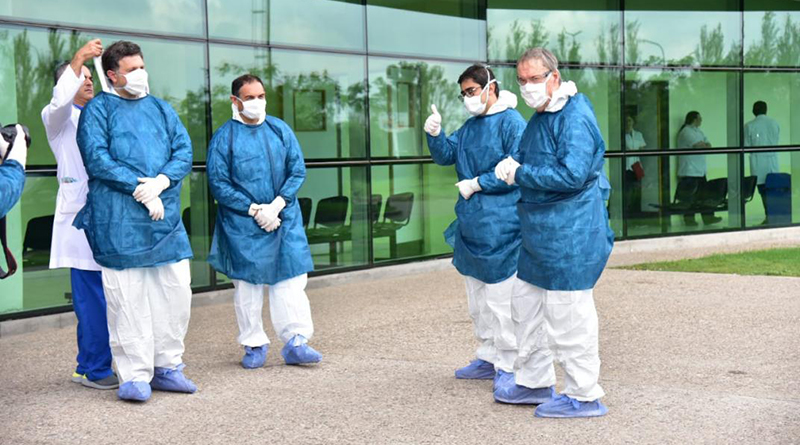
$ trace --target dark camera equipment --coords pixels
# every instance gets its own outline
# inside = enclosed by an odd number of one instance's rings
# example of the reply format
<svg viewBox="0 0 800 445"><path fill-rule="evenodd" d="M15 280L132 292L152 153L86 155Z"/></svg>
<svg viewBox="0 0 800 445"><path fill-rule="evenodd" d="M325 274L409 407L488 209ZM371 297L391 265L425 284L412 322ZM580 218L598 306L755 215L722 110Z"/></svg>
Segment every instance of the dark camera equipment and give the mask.
<svg viewBox="0 0 800 445"><path fill-rule="evenodd" d="M16 124L12 124L0 128L0 135L9 145L5 156L7 157L13 147L14 141L17 135L17 131ZM25 134L26 144L29 148L31 144L31 139L29 130L26 126L22 125L21 126Z"/></svg>
<svg viewBox="0 0 800 445"><path fill-rule="evenodd" d="M6 217L0 218L0 255L4 256L8 270L3 269L0 265L0 279L4 279L12 275L16 272L18 265L7 243L6 224ZM0 136L9 144L5 156L6 159L13 148L14 142L17 136L17 131L16 124L12 124L0 128ZM29 130L26 126L21 125L25 135L25 140L28 147L32 144Z"/></svg>

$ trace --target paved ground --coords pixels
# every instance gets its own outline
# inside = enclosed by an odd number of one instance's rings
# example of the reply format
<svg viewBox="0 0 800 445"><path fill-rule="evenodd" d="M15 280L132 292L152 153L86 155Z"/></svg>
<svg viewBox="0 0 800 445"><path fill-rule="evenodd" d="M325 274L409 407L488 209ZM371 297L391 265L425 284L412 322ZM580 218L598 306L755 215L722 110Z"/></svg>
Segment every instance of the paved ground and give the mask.
<svg viewBox="0 0 800 445"><path fill-rule="evenodd" d="M602 380L610 413L604 418L577 420L536 420L532 408L494 404L489 381L458 381L451 373L470 359L474 348L461 278L452 270L310 290L317 332L312 344L326 355L322 365L306 368L281 366L278 343L271 349L266 368L247 372L240 367L233 308L230 304L199 307L193 311L185 358L188 373L201 389L194 395L156 393L147 404L135 405L118 401L114 392L85 389L68 381L75 352L74 327L0 338L0 444L53 443L370 443L548 443L800 443L800 279L633 271L607 269L595 292L601 323ZM703 252L616 255L612 264L699 255Z"/></svg>

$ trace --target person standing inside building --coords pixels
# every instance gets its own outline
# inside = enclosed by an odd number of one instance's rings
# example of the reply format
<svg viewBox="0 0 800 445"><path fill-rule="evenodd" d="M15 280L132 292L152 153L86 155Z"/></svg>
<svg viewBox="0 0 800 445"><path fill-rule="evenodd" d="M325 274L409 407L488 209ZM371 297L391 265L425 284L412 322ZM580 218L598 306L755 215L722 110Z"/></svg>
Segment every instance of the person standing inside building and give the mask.
<svg viewBox="0 0 800 445"><path fill-rule="evenodd" d="M41 114L49 144L57 162L57 176L59 185L54 219L49 268L70 268L73 307L77 318L78 365L72 376L72 381L96 389L113 389L119 386L118 377L112 372L106 311L106 303L102 284L101 267L95 262L85 234L72 226L76 214L85 204L88 191L88 178L76 140L77 129L81 111L94 96L92 73L84 64L103 53L100 39L90 41L77 51L71 61L60 64L55 70L55 85L51 102L43 109Z"/></svg>
<svg viewBox="0 0 800 445"><path fill-rule="evenodd" d="M515 380L509 391L532 394L540 404L535 411L537 417L579 417L602 416L608 411L599 399L605 394L599 383L598 320L593 297L593 289L603 270L612 249L614 235L610 227L605 203L610 193L610 186L603 172L605 146L591 103L585 95L578 93L574 82L562 82L556 57L545 48L532 48L523 53L517 64L517 75L522 97L528 106L536 110L522 136L517 157L508 157L496 166L495 175L506 183L520 185L521 195L518 210L523 241L518 264L518 279L512 295L512 310L520 352L515 365ZM563 393L554 398L556 378L552 360L558 361L564 370L566 380Z"/></svg>
<svg viewBox="0 0 800 445"><path fill-rule="evenodd" d="M128 41L118 41L109 46L102 54L102 65L112 89L112 93L101 93L87 104L81 114L78 126L77 141L89 179L89 189L86 204L75 218L74 227L85 231L95 259L102 268L102 279L106 298L111 350L121 382L117 395L123 400L146 401L154 390L194 393L197 386L183 374L184 338L188 328L191 301L190 270L191 247L180 215L180 195L182 180L191 171L192 149L188 134L175 111L168 103L149 94L148 76L140 46Z"/></svg>
<svg viewBox="0 0 800 445"><path fill-rule="evenodd" d="M526 122L516 110L517 97L509 91L501 91L493 72L484 65L472 65L463 72L458 80L465 108L472 117L460 128L448 136L441 127L441 116L434 105L424 127L433 161L440 165L455 165L459 181L456 185L460 196L455 208L457 220L452 226L454 250L453 264L465 279L469 314L473 321L474 331L480 344L476 352L476 360L454 372L457 379L513 379L513 366L518 353L511 314L511 294L516 276L518 255L521 242L516 206L520 193L516 185L510 186L495 177L493 169L496 164L516 150ZM496 394L499 401L510 403L522 403L522 398L511 399Z"/></svg>
<svg viewBox="0 0 800 445"><path fill-rule="evenodd" d="M752 112L756 117L744 125L744 147L761 147L778 146L780 137L780 126L777 121L767 116L767 103L763 101L758 101L753 104ZM765 185L767 175L779 172L778 154L774 152L758 152L749 154L750 174L757 177L757 188L763 204L766 216L767 207L766 202L766 189ZM768 222L765 216L764 224Z"/></svg>
<svg viewBox="0 0 800 445"><path fill-rule="evenodd" d="M688 190L692 193L680 198L688 200L690 206L698 201L706 190L707 176L706 155L679 155L677 172L678 182L677 189L682 190ZM678 132L677 147L684 149L698 149L711 148L711 145L705 135L700 128L702 124L702 117L698 111L691 111L685 116L685 121ZM713 212L702 212L702 219L705 225L719 223L723 218L715 216ZM685 213L683 222L688 226L696 226L695 213Z"/></svg>
<svg viewBox="0 0 800 445"><path fill-rule="evenodd" d="M15 137L10 141L5 140L4 136L0 135L0 218L4 217L20 199L24 188L25 180L25 167L28 148L23 127L18 124L15 127L16 131Z"/></svg>
<svg viewBox="0 0 800 445"><path fill-rule="evenodd" d="M642 212L642 180L645 176L645 172L640 158L629 154L626 159L626 164L625 177L627 192L625 196L626 206L628 217L634 217L639 216ZM635 120L631 115L626 116L625 141L625 146L627 152L642 150L646 145L642 133L634 129Z"/></svg>
<svg viewBox="0 0 800 445"><path fill-rule="evenodd" d="M313 264L296 195L305 179L306 172L302 152L296 137L290 127L280 119L266 115L266 101L263 83L256 75L244 74L233 81L231 95L233 118L216 130L210 143L208 157L208 176L210 189L218 203L215 229L208 262L218 271L228 276L234 283L234 306L239 327L238 342L245 348L241 363L244 368L252 369L264 366L270 342L263 328L262 313L265 285L269 285L269 307L274 330L283 343L282 356L286 364L295 365L321 362L322 355L307 344L314 332L309 300L305 292L307 273L313 270Z"/></svg>

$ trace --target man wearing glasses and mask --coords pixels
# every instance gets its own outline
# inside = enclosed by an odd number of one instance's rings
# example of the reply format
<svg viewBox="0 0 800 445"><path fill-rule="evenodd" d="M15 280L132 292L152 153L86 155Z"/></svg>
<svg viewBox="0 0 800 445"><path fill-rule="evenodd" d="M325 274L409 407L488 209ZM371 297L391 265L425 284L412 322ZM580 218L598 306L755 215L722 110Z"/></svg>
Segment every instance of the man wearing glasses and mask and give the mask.
<svg viewBox="0 0 800 445"><path fill-rule="evenodd" d="M604 202L610 194L610 186L603 172L605 145L599 130L593 108L586 96L578 93L574 82L562 82L557 60L551 52L542 48L534 48L525 52L518 61L517 72L521 93L527 105L536 110L523 134L517 154L502 161L495 169L496 176L509 184L519 184L521 194L518 210L523 241L519 259L518 280L513 291L512 304L520 355L515 365L515 383L507 388L510 393L538 395L545 399L553 391L556 380L553 359L558 360L565 372L566 380L563 393L539 405L534 414L539 417L587 417L604 415L608 409L598 400L605 395L599 384L598 321L593 298L593 289L605 266L613 245L613 233L609 227L607 210Z"/></svg>
<svg viewBox="0 0 800 445"><path fill-rule="evenodd" d="M516 109L517 97L508 91L501 91L494 75L489 68L481 65L473 65L466 69L458 79L462 99L467 112L472 116L463 126L448 136L441 127L441 116L434 105L430 106L433 113L425 122L428 144L433 160L440 165L455 165L459 181L456 185L460 196L455 208L457 219L444 234L454 249L453 264L465 278L469 312L474 324L475 334L480 344L476 352L476 360L454 372L457 379L495 379L496 383L513 376L513 365L517 355L516 339L511 318L511 294L517 269L517 259L521 241L516 208L519 192L517 185L509 185L495 177L493 170L496 163L515 152L525 126L525 121ZM497 401L514 403L502 398Z"/></svg>

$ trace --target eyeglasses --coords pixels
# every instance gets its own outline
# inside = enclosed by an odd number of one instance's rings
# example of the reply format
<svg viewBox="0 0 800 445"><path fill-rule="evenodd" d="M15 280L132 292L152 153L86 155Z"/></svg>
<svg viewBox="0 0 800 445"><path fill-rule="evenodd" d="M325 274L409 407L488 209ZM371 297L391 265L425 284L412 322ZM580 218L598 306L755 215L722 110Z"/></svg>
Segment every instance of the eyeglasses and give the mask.
<svg viewBox="0 0 800 445"><path fill-rule="evenodd" d="M477 87L471 87L464 90L460 92L458 98L462 101L467 97L472 97L477 94L475 93L479 93L484 89L479 86L475 86Z"/></svg>
<svg viewBox="0 0 800 445"><path fill-rule="evenodd" d="M548 71L540 75L533 76L529 78L525 78L517 77L517 82L521 87L529 83L534 83L532 84L540 83L544 82L547 77L552 73L552 71Z"/></svg>

